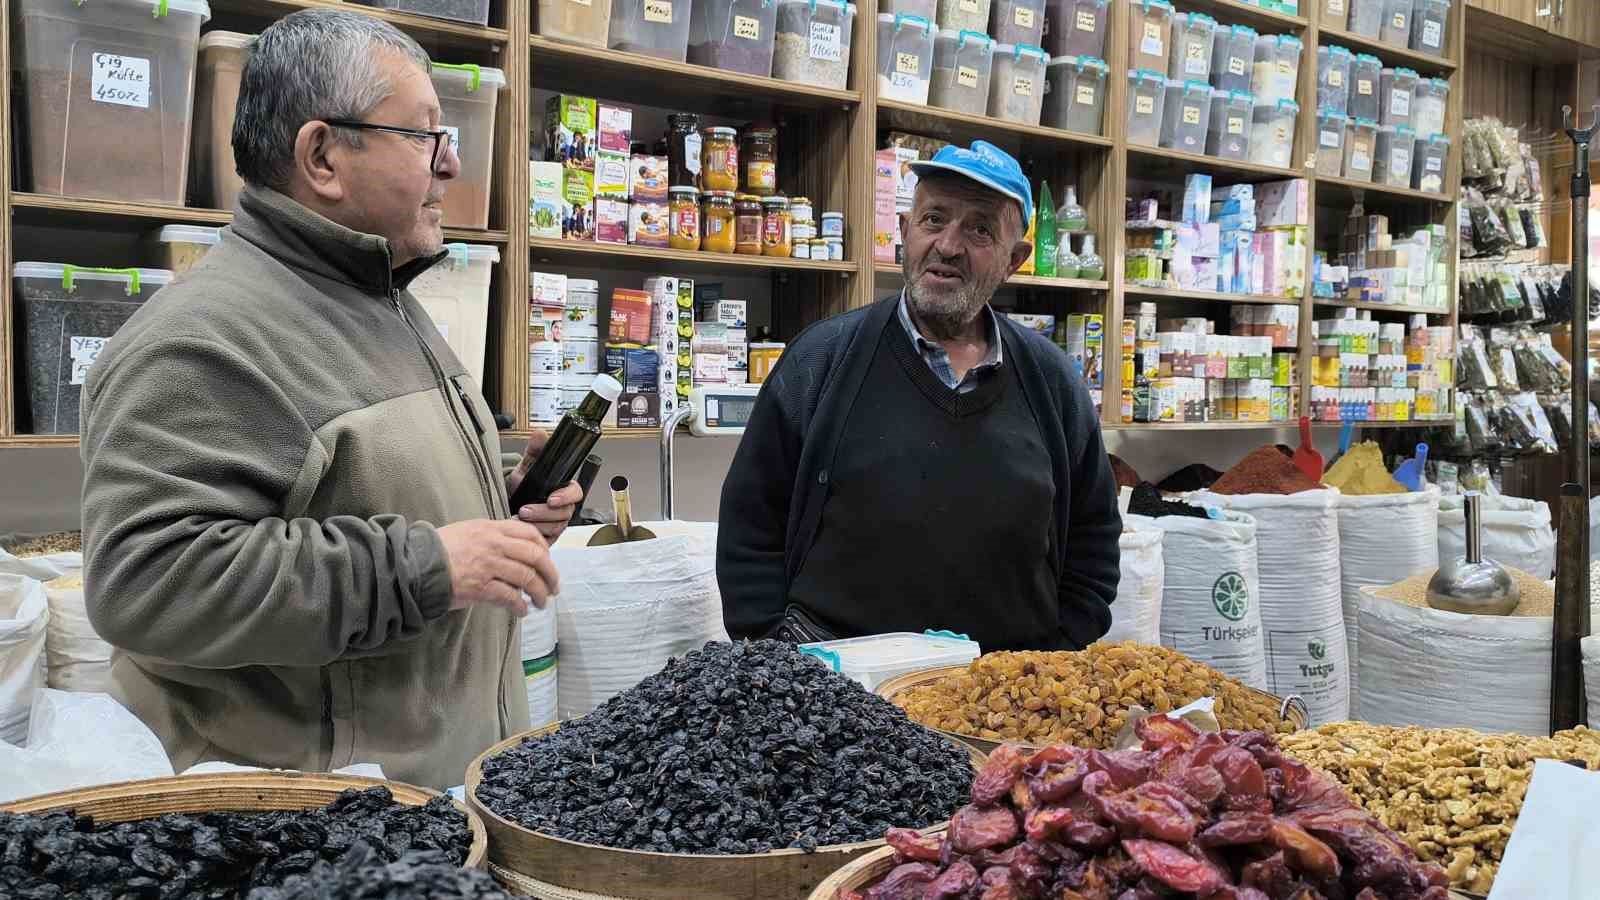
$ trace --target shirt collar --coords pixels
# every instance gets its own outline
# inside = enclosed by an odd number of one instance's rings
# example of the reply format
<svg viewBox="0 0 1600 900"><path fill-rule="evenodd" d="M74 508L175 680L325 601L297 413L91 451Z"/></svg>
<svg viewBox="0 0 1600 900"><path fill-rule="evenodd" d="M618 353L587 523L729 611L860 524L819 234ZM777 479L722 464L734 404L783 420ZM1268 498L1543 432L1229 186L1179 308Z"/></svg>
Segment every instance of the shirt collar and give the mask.
<svg viewBox="0 0 1600 900"><path fill-rule="evenodd" d="M926 357L935 353L942 358L947 357L947 353L941 345L924 337L910 316L907 294L903 288L897 308L899 321L920 354ZM988 352L984 360L974 367L971 371L979 371L1000 366L1003 362L1003 348L998 323L998 315L987 303L983 309L987 328Z"/></svg>

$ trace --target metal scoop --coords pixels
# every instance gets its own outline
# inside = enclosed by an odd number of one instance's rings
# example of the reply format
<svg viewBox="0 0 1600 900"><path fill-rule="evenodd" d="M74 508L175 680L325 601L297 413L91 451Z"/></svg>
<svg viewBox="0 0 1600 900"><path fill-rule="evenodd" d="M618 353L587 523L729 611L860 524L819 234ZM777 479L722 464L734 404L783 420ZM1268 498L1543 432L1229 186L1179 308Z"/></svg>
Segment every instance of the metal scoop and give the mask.
<svg viewBox="0 0 1600 900"><path fill-rule="evenodd" d="M1512 614L1520 600L1518 585L1502 565L1482 556L1481 515L1481 496L1476 492L1470 492L1464 497L1466 556L1449 561L1441 560L1441 567L1434 573L1427 588L1426 601L1429 607L1465 614L1503 616Z"/></svg>
<svg viewBox="0 0 1600 900"><path fill-rule="evenodd" d="M612 478L610 483L616 521L615 525L607 525L596 531L588 542L588 546L602 546L653 539L657 536L647 528L633 524L628 480L625 476L617 475Z"/></svg>

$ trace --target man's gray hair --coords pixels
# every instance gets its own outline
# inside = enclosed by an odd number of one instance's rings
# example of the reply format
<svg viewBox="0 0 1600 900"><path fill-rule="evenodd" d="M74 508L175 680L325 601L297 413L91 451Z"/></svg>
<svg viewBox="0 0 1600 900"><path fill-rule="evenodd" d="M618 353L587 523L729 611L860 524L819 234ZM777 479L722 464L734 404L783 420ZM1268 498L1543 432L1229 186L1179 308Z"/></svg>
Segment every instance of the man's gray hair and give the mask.
<svg viewBox="0 0 1600 900"><path fill-rule="evenodd" d="M253 42L242 75L231 141L238 173L247 183L279 189L287 184L293 162L295 137L307 121L330 119L362 119L390 95L392 87L383 75L379 50L388 51L409 59L428 72L431 60L417 42L387 22L354 12L329 9L313 9L292 13L265 29ZM336 140L360 147L360 133L347 129L333 129Z"/></svg>

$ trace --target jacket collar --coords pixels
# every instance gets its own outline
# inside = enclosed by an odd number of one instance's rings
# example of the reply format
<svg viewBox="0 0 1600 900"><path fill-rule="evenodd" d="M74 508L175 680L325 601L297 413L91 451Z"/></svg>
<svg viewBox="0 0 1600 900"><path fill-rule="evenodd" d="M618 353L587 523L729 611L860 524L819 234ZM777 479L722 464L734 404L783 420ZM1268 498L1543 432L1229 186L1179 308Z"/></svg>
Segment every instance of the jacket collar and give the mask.
<svg viewBox="0 0 1600 900"><path fill-rule="evenodd" d="M413 279L448 255L446 251L406 263L397 269L392 266L389 246L386 238L349 229L318 214L277 190L246 184L239 195L231 230L238 236L291 267L358 288L367 293L389 296L392 292L404 290Z"/></svg>

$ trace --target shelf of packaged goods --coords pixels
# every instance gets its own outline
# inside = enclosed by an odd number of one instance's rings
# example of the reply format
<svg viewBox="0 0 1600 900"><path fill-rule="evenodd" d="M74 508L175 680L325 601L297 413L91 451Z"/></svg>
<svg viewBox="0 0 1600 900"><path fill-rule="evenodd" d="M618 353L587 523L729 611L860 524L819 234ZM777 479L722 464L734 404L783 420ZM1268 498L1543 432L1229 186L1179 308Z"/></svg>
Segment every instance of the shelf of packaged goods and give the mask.
<svg viewBox="0 0 1600 900"><path fill-rule="evenodd" d="M1006 286L1043 290L1072 290L1105 291L1109 290L1109 282L1102 280L1044 277L1029 275L1013 275L1006 282ZM892 264L887 263L877 263L874 271L876 288L885 289L898 289L903 283L903 276L900 268L886 268Z"/></svg>
<svg viewBox="0 0 1600 900"><path fill-rule="evenodd" d="M1376 57L1389 67L1405 67L1415 70L1424 77L1448 77L1457 70L1457 65L1454 60L1384 43L1374 38L1364 37L1345 30L1323 26L1319 28L1319 41L1322 46L1342 46L1356 53L1365 53Z"/></svg>
<svg viewBox="0 0 1600 900"><path fill-rule="evenodd" d="M1447 308L1413 306L1356 301L1343 301L1318 298L1314 298L1312 303L1316 306L1365 310L1403 314L1421 314L1441 316L1448 316L1452 312Z"/></svg>
<svg viewBox="0 0 1600 900"><path fill-rule="evenodd" d="M1319 176L1316 180L1318 189L1317 204L1324 207L1345 207L1353 205L1358 194L1362 195L1364 200L1390 198L1401 200L1448 204L1454 202L1454 195L1449 193L1429 192L1337 177Z"/></svg>
<svg viewBox="0 0 1600 900"><path fill-rule="evenodd" d="M1255 183L1304 177L1303 173L1288 168L1263 165L1240 160L1231 160L1159 147L1129 144L1128 149L1129 158L1128 167L1130 179L1175 178L1197 173L1213 175L1217 183Z"/></svg>
<svg viewBox="0 0 1600 900"><path fill-rule="evenodd" d="M1219 421L1201 422L1124 423L1118 422L1102 424L1102 430L1133 432L1158 431L1249 430L1288 429L1297 427L1297 420L1262 422ZM1358 427L1375 429L1380 428L1419 429L1452 425L1449 420L1409 420L1405 421L1358 421L1353 424ZM1335 428L1342 427L1343 422L1315 421L1311 423L1314 428Z"/></svg>
<svg viewBox="0 0 1600 900"><path fill-rule="evenodd" d="M103 227L114 222L147 225L170 223L210 226L225 226L231 221L231 211L103 200L28 193L12 193L11 200L14 218L20 225L71 225L88 228ZM446 241L458 242L504 244L509 240L507 232L499 230L444 228Z"/></svg>
<svg viewBox="0 0 1600 900"><path fill-rule="evenodd" d="M350 9L391 23L424 43L436 43L459 47L487 47L493 45L504 46L509 41L509 32L504 28L480 26L475 24L406 13L369 6L344 3L337 0L213 0L211 4L212 15L232 14L268 19L276 19L297 11L320 8Z"/></svg>
<svg viewBox="0 0 1600 900"><path fill-rule="evenodd" d="M681 270L724 272L730 269L758 269L852 274L858 267L853 261L819 261L781 257L687 251L585 241L537 238L530 240L530 262L534 264L556 264L597 267L659 267Z"/></svg>
<svg viewBox="0 0 1600 900"><path fill-rule="evenodd" d="M1123 292L1125 296L1158 299L1269 305L1288 305L1297 306L1302 302L1298 299L1274 296L1267 296L1149 287L1132 284L1125 284Z"/></svg>
<svg viewBox="0 0 1600 900"><path fill-rule="evenodd" d="M543 90L570 91L634 104L736 117L761 108L774 106L792 108L849 108L861 102L860 91L823 88L774 78L755 76L629 52L571 44L535 35L530 37L533 87ZM535 122L541 121L542 110L534 109Z"/></svg>
<svg viewBox="0 0 1600 900"><path fill-rule="evenodd" d="M925 134L964 145L976 139L1004 142L999 139L1009 135L1021 143L1025 154L1046 154L1065 146L1075 146L1093 149L1109 148L1113 142L1110 138L1038 125L1030 125L986 116L964 113L938 107L879 99L877 106L881 122L891 128Z"/></svg>

